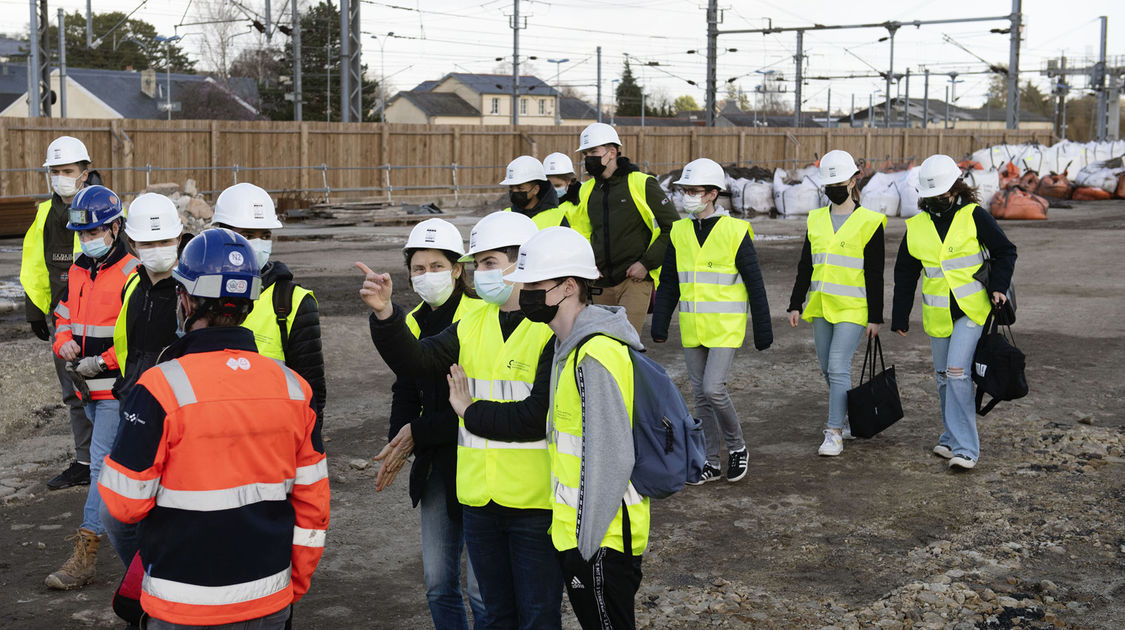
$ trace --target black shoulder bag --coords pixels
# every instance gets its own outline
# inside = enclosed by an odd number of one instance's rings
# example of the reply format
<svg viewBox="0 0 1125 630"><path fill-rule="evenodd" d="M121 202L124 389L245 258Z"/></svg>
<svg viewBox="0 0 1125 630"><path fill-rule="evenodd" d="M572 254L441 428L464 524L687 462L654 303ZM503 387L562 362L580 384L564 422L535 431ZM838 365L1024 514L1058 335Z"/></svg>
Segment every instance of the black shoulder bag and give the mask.
<svg viewBox="0 0 1125 630"><path fill-rule="evenodd" d="M878 334L873 339L869 337L859 385L847 392L847 411L852 434L861 438L871 438L902 418L903 414L894 367L886 368ZM873 349L877 352L882 371L876 374Z"/></svg>

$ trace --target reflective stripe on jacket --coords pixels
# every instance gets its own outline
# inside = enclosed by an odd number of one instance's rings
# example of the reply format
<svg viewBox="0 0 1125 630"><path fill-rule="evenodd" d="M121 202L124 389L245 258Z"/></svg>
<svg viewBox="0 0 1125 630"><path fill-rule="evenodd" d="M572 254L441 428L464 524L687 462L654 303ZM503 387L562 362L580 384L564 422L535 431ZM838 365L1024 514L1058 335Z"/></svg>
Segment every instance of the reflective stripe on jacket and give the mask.
<svg viewBox="0 0 1125 630"><path fill-rule="evenodd" d="M680 219L673 224L670 238L675 252L680 295L679 317L681 339L683 347L741 347L744 341L748 318L748 292L735 264L737 250L748 233L753 238L753 230L748 222L728 216L720 216L701 246L690 218Z"/></svg>
<svg viewBox="0 0 1125 630"><path fill-rule="evenodd" d="M813 268L807 306L802 317L810 323L814 317L821 317L831 323L848 322L867 327L869 318L864 269L864 249L878 228L887 224L885 215L860 206L853 210L838 231L834 229L829 207L813 210L807 217L807 231Z"/></svg>
<svg viewBox="0 0 1125 630"><path fill-rule="evenodd" d="M953 325L950 306L950 295L955 299L962 312L977 324L983 325L991 307L986 287L973 277L984 261L982 247L978 239L973 213L976 204L969 204L956 211L943 242L939 236L931 218L924 212L907 219L907 245L909 254L923 263L922 305L924 332L933 337L949 337L952 333Z"/></svg>
<svg viewBox="0 0 1125 630"><path fill-rule="evenodd" d="M545 440L514 442L487 439L469 432L462 417L459 421L456 483L458 500L464 505L483 506L491 502L507 507L523 509L550 509L550 463ZM554 336L548 325L523 319L505 341L500 327L498 306L487 304L465 316L458 324L459 361L465 372L473 400L520 401L531 393L540 356L545 346Z"/></svg>
<svg viewBox="0 0 1125 630"><path fill-rule="evenodd" d="M615 379L632 423L634 385L632 360L627 345L603 335L598 335L581 345L579 349L570 353L564 362L556 362L555 366L562 365L552 379L556 386L551 409L553 430L548 438L548 448L551 460L552 518L550 532L555 548L560 551L577 548L578 521L582 518L583 422L596 421L596 414L584 418L585 408L576 381L575 366L588 356L598 361ZM629 482L622 497L629 514L632 555L642 555L647 547L650 525L649 499L639 494ZM619 508L600 545L624 553L623 522L622 512Z"/></svg>

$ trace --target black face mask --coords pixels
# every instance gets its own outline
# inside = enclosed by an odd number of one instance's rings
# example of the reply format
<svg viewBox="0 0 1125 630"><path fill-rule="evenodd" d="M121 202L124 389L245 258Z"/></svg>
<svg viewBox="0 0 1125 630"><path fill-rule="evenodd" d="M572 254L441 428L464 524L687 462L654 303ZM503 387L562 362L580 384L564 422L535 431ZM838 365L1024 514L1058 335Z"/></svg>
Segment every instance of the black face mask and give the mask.
<svg viewBox="0 0 1125 630"><path fill-rule="evenodd" d="M920 209L935 217L940 217L945 213L951 210L956 202L954 198L943 199L938 197L923 198L919 202Z"/></svg>
<svg viewBox="0 0 1125 630"><path fill-rule="evenodd" d="M840 186L836 185L826 186L824 189L825 194L831 203L838 205L844 203L848 198L850 194L847 185Z"/></svg>
<svg viewBox="0 0 1125 630"><path fill-rule="evenodd" d="M586 156L584 159L584 168L592 177L599 178L603 174L606 169L606 165L602 163L602 156Z"/></svg>
<svg viewBox="0 0 1125 630"><path fill-rule="evenodd" d="M519 296L519 302L520 310L528 320L539 323L550 323L558 313L559 306L566 296L554 305L546 305L546 293L563 284L564 280L549 289L541 289L537 290L521 289Z"/></svg>
<svg viewBox="0 0 1125 630"><path fill-rule="evenodd" d="M526 208L530 200L529 193L524 191L513 191L509 193L509 197L513 210L521 210Z"/></svg>

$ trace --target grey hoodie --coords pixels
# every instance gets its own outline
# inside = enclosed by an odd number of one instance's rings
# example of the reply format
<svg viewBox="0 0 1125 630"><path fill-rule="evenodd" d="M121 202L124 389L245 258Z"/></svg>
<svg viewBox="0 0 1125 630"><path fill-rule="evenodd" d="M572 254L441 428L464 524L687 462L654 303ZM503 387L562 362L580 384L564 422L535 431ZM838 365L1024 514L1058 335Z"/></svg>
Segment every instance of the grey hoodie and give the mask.
<svg viewBox="0 0 1125 630"><path fill-rule="evenodd" d="M622 503L634 465L633 437L626 406L613 375L599 362L587 355L579 365L584 385L582 400L583 436L583 452L579 490L579 510L577 516L577 545L582 557L588 561L595 555ZM547 431L548 440L553 439L553 415L555 392L560 378L574 379L574 373L563 371L567 358L580 342L589 336L598 333L614 338L637 350L643 349L638 334L628 320L622 306L587 305L579 314L569 335L564 339L556 340Z"/></svg>

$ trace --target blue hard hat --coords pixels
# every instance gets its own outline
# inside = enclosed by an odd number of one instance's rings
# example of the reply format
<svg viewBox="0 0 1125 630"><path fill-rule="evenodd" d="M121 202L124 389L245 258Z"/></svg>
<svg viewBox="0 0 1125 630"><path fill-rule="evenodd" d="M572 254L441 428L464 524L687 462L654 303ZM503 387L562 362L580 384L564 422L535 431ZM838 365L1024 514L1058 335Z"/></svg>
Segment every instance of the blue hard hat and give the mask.
<svg viewBox="0 0 1125 630"><path fill-rule="evenodd" d="M204 298L244 298L255 300L260 295L261 283L259 269L253 249L244 237L228 229L222 228L210 228L200 233L185 246L176 267L172 271L172 276L183 285L189 295Z"/></svg>
<svg viewBox="0 0 1125 630"><path fill-rule="evenodd" d="M70 231L84 231L97 228L124 215L122 203L118 195L108 188L100 185L95 185L82 188L71 201L68 211L69 220L66 226Z"/></svg>

